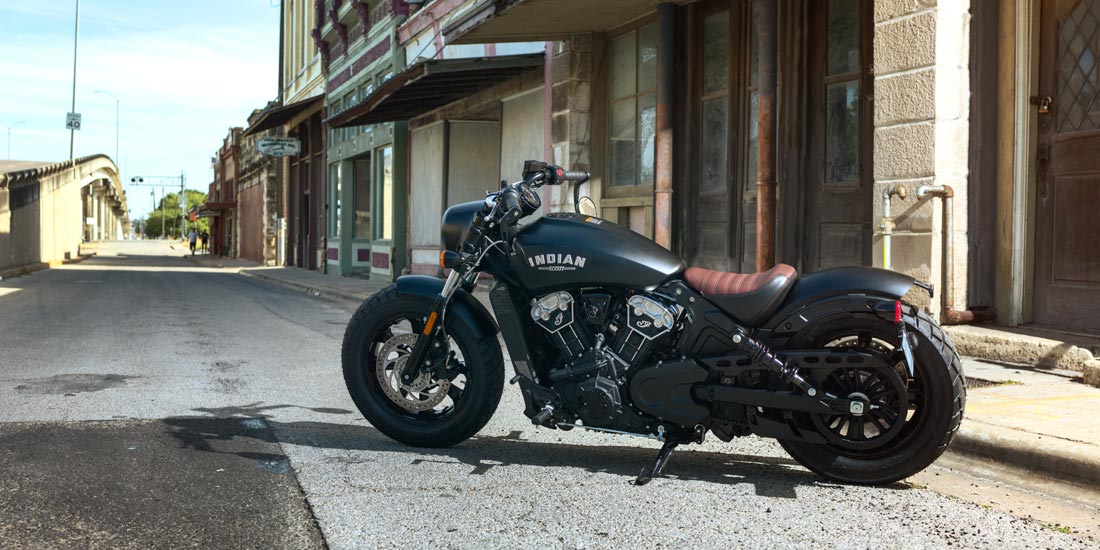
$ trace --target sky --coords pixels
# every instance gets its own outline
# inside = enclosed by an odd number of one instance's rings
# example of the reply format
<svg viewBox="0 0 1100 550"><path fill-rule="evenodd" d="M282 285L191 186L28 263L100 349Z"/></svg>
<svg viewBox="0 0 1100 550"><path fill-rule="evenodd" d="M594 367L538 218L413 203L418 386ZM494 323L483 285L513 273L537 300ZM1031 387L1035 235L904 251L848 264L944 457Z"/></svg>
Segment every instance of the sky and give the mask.
<svg viewBox="0 0 1100 550"><path fill-rule="evenodd" d="M75 133L75 157L103 153L115 158L116 102L101 89L119 99L119 165L133 219L143 217L152 207L151 187L130 187L130 177L186 175L187 187L205 192L213 177L210 162L231 126L246 126L249 114L277 97L278 79L279 0L81 0L76 86L76 111L82 114L82 128ZM24 122L11 130L11 159L56 162L69 160L69 133L64 120L71 107L75 0L0 0L0 158L7 159L7 126Z"/></svg>

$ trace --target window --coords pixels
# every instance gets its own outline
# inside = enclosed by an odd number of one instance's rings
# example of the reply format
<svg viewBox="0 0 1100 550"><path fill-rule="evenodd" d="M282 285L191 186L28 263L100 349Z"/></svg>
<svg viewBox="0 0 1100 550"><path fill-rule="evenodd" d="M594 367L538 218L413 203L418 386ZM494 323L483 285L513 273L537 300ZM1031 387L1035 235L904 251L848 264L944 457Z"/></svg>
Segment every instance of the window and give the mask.
<svg viewBox="0 0 1100 550"><path fill-rule="evenodd" d="M370 162L369 158L354 160L354 209L355 213L354 228L354 237L360 239L367 239L371 238L370 215L370 186L371 182L370 171Z"/></svg>
<svg viewBox="0 0 1100 550"><path fill-rule="evenodd" d="M381 228L380 234L382 239L393 239L393 180L392 145L377 149L376 158L379 165L378 173L380 185L381 203L382 210L379 221Z"/></svg>
<svg viewBox="0 0 1100 550"><path fill-rule="evenodd" d="M701 120L701 193L711 192L726 193L728 188L728 172L729 70L730 40L728 11L721 11L704 18L703 29Z"/></svg>
<svg viewBox="0 0 1100 550"><path fill-rule="evenodd" d="M640 186L652 187L655 177L655 151L657 43L656 24L650 24L611 39L609 46L610 80L609 93L609 185L613 188Z"/></svg>
<svg viewBox="0 0 1100 550"><path fill-rule="evenodd" d="M353 107L357 104L357 90L353 89L344 99L344 111L345 111ZM350 126L345 129L345 139L353 139L359 132L359 126Z"/></svg>
<svg viewBox="0 0 1100 550"><path fill-rule="evenodd" d="M331 164L329 167L329 181L334 183L331 189L332 196L330 200L331 207L330 222L330 235L335 238L339 238L341 233L340 228L342 202L341 197L342 186L339 164Z"/></svg>
<svg viewBox="0 0 1100 550"><path fill-rule="evenodd" d="M759 76L759 31L760 9L759 2L753 2L751 6L751 14L749 38L749 66L748 85L746 90L749 104L747 110L748 114L747 123L748 129L746 143L747 149L746 153L745 174L746 190L755 189L758 176L758 142L759 130L758 126L759 100L758 86Z"/></svg>
<svg viewBox="0 0 1100 550"><path fill-rule="evenodd" d="M827 62L825 82L826 115L825 136L825 183L857 183L859 179L859 107L860 85L859 13L859 0L830 0L828 8L827 35Z"/></svg>

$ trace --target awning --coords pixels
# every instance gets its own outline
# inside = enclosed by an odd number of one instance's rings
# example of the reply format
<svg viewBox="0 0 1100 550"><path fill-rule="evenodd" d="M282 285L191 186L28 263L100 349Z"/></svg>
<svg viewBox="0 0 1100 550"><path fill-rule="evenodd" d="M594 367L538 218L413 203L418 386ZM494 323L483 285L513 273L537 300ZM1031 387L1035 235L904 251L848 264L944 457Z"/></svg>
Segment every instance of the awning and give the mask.
<svg viewBox="0 0 1100 550"><path fill-rule="evenodd" d="M669 0L482 0L462 15L445 26L443 32L447 44L468 44L562 40L574 33L605 32L629 23L655 11L658 5ZM687 3L687 0L674 0L674 3Z"/></svg>
<svg viewBox="0 0 1100 550"><path fill-rule="evenodd" d="M236 204L233 202L208 202L201 205L199 208L201 217L203 211L221 211L235 208Z"/></svg>
<svg viewBox="0 0 1100 550"><path fill-rule="evenodd" d="M315 107L320 107L324 100L324 95L320 95L287 105L271 108L262 112L260 116L242 135L245 136L258 132L281 126L292 119L299 114Z"/></svg>
<svg viewBox="0 0 1100 550"><path fill-rule="evenodd" d="M530 54L458 59L426 60L418 62L391 78L358 104L325 120L331 129L409 119L493 86L525 71L540 67L544 64L544 54Z"/></svg>

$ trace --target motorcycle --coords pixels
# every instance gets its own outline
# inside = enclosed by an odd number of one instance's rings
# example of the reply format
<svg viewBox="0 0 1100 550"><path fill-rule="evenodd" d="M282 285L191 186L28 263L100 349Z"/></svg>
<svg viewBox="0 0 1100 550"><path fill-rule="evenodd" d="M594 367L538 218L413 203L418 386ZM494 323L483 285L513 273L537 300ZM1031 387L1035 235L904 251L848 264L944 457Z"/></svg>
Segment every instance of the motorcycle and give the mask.
<svg viewBox="0 0 1100 550"><path fill-rule="evenodd" d="M441 264L447 279L408 274L366 300L352 317L343 339L342 364L347 389L365 418L385 435L411 446L440 447L456 445L477 433L496 411L503 389L504 369L498 332L506 344L527 416L535 426L565 430L576 428L655 438L664 443L654 462L643 469L634 483L641 485L660 475L677 445L702 442L707 432L724 441L750 435L773 438L800 464L826 478L856 484L883 484L906 478L926 468L944 452L960 425L967 394L960 359L946 334L928 315L902 298L915 286L932 295L933 287L896 272L866 267L841 267L800 276L792 266L781 264L761 273L742 274L687 267L683 260L657 244L615 223L580 213L550 213L523 224L517 222L541 209L540 186L573 183L574 205L588 172L570 172L542 162L526 161L521 179L480 200L450 207L443 215ZM488 298L496 318L472 294L481 273L493 276Z"/></svg>

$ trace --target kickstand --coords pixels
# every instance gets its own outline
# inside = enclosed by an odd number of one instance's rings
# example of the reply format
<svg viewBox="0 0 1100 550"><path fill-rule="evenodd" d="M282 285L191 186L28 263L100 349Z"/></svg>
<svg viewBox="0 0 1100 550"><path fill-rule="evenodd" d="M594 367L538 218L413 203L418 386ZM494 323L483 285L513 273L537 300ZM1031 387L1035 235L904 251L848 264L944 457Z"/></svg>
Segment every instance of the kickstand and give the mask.
<svg viewBox="0 0 1100 550"><path fill-rule="evenodd" d="M665 442L663 446L659 452L653 465L649 467L644 467L634 482L635 486L641 486L650 482L653 478L660 477L673 451L677 447L678 443L670 440Z"/></svg>

